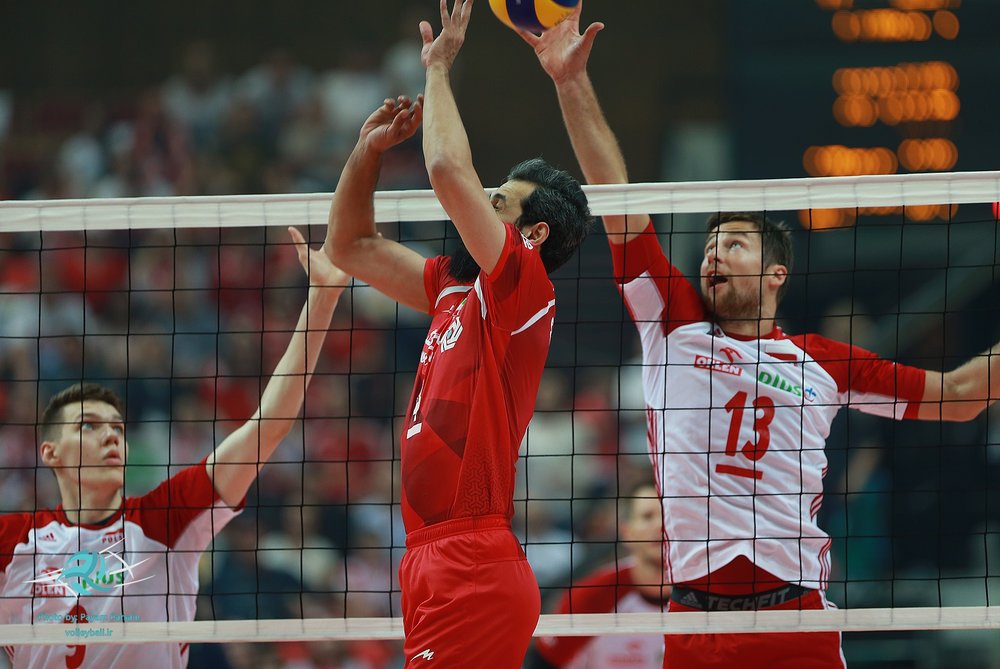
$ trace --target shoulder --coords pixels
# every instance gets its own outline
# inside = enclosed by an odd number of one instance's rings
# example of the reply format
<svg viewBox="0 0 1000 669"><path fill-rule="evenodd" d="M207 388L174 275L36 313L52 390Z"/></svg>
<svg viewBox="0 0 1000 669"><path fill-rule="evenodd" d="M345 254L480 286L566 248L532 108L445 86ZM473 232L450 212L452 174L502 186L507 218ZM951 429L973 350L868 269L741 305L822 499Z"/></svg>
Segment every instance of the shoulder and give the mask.
<svg viewBox="0 0 1000 669"><path fill-rule="evenodd" d="M27 513L0 514L0 571L5 571L14 555L16 547L21 544L27 543L32 530L38 527L43 527L58 519L54 513L48 510L43 510L33 514Z"/></svg>

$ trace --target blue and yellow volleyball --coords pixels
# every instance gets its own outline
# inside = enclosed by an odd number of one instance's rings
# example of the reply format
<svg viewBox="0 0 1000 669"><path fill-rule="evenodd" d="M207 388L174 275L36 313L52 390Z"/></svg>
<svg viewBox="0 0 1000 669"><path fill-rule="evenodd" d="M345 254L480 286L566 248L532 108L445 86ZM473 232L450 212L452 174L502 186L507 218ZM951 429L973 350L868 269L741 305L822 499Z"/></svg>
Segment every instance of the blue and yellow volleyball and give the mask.
<svg viewBox="0 0 1000 669"><path fill-rule="evenodd" d="M490 6L495 15L504 23L512 28L518 27L537 34L554 26L564 19L578 4L579 0L490 0Z"/></svg>

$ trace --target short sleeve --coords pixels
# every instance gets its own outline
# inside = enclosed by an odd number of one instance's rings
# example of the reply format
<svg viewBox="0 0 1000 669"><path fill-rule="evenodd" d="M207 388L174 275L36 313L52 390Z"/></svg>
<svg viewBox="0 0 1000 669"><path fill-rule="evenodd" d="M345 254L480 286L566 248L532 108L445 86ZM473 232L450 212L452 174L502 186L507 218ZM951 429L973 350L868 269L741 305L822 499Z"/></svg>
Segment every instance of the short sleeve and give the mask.
<svg viewBox="0 0 1000 669"><path fill-rule="evenodd" d="M540 256L540 249L532 244L513 226L507 225L505 245L496 265L490 274L481 273L475 285L486 312L485 316L495 325L512 332L532 325L555 307L554 291Z"/></svg>

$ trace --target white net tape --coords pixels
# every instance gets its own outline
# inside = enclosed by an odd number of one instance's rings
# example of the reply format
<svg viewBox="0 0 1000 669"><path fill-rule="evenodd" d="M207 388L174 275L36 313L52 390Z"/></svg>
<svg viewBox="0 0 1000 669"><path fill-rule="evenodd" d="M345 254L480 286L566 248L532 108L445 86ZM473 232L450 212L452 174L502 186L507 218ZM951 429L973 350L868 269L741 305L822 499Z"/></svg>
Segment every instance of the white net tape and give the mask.
<svg viewBox="0 0 1000 669"><path fill-rule="evenodd" d="M860 207L918 206L945 203L962 204L1000 201L1000 171L876 176L635 184L620 186L585 186L594 215L624 214L702 213L724 211L774 211ZM0 202L0 227L4 232L87 230L242 227L324 224L328 216L330 193L295 195L134 198L91 200L23 201ZM382 192L375 194L376 222L445 220L446 215L431 190Z"/></svg>
<svg viewBox="0 0 1000 669"><path fill-rule="evenodd" d="M534 636L593 636L649 634L737 633L795 631L802 632L840 631L845 632L933 630L979 630L1000 628L1000 607L949 607L945 608L884 608L841 610L702 612L541 615ZM72 643L96 643L133 644L161 642L218 643L379 639L390 640L403 638L402 620L398 618L349 618L345 619L257 620L81 624L73 627L85 633L73 636ZM67 642L69 625L20 625L0 625L0 644L40 645Z"/></svg>

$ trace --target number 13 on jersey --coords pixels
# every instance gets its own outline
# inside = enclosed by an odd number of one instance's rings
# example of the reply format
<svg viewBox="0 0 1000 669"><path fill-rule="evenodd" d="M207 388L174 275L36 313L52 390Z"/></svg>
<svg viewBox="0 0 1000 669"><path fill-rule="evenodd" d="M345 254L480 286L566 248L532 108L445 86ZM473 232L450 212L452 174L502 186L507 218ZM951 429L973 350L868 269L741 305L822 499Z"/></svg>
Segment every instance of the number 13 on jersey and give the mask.
<svg viewBox="0 0 1000 669"><path fill-rule="evenodd" d="M715 473L762 480L765 473L757 467L756 463L764 457L770 444L769 426L775 415L775 406L773 400L765 396L760 396L753 400L752 405L747 405L748 393L742 391L735 394L725 405L726 412L730 414L730 423L727 435L725 455L734 459L731 463L716 465ZM752 409L752 422L753 438L740 445L740 435L744 419L745 412L748 408Z"/></svg>

